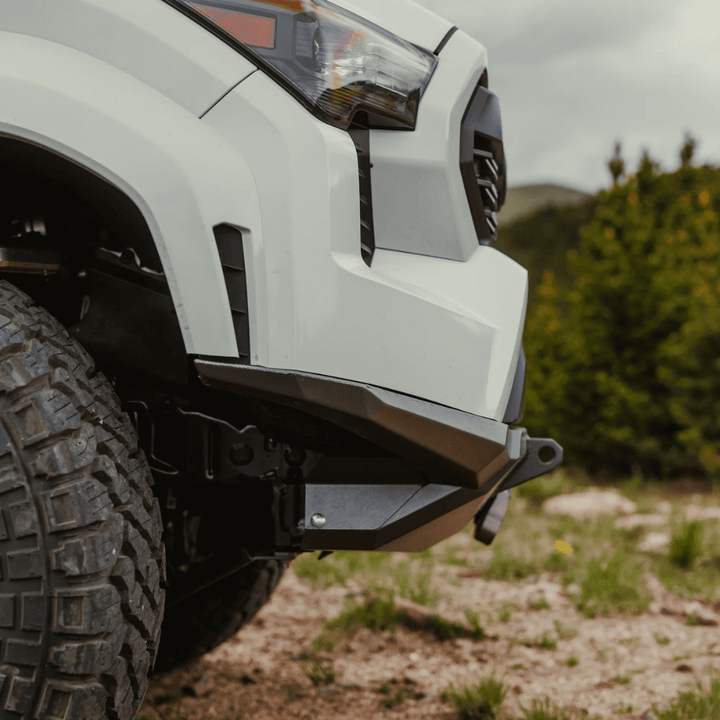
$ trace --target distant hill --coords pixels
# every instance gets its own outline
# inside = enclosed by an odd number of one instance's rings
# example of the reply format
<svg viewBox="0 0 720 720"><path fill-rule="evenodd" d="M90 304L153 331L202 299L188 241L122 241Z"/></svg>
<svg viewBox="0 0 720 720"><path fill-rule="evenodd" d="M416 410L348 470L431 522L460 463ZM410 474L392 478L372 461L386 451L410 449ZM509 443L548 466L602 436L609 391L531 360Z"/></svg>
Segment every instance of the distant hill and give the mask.
<svg viewBox="0 0 720 720"><path fill-rule="evenodd" d="M593 196L584 192L552 184L540 184L538 185L528 185L511 188L508 191L505 203L498 216L499 226L507 225L531 215L538 210L548 207L561 208L580 205Z"/></svg>

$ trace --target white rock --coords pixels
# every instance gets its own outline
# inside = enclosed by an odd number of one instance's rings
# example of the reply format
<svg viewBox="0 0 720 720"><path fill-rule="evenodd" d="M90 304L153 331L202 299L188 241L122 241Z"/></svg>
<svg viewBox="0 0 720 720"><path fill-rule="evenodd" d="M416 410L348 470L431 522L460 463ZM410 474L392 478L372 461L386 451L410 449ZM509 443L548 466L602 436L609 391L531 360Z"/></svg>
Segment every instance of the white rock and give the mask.
<svg viewBox="0 0 720 720"><path fill-rule="evenodd" d="M575 583L570 583L565 589L566 594L573 596L579 594L580 594L581 590L580 586Z"/></svg>
<svg viewBox="0 0 720 720"><path fill-rule="evenodd" d="M658 532L651 532L638 544L637 549L644 552L664 552L671 541L668 533Z"/></svg>
<svg viewBox="0 0 720 720"><path fill-rule="evenodd" d="M656 508L658 512L666 515L671 513L672 507L670 503L666 501L662 501L657 504Z"/></svg>
<svg viewBox="0 0 720 720"><path fill-rule="evenodd" d="M639 526L651 525L649 526L667 525L668 519L665 515L657 514L633 514L618 518L614 523L614 527L618 529L632 529Z"/></svg>
<svg viewBox="0 0 720 720"><path fill-rule="evenodd" d="M688 505L685 511L685 516L688 521L714 519L720 519L720 507L716 506L703 507L695 505Z"/></svg>
<svg viewBox="0 0 720 720"><path fill-rule="evenodd" d="M416 652L412 652L408 655L408 659L412 662L416 662L420 659L420 655Z"/></svg>
<svg viewBox="0 0 720 720"><path fill-rule="evenodd" d="M583 519L597 516L603 514L630 514L636 512L636 504L623 496L615 490L601 490L597 488L591 488L586 492L557 496L550 498L544 502L542 508L545 513L556 515L569 515L578 519Z"/></svg>

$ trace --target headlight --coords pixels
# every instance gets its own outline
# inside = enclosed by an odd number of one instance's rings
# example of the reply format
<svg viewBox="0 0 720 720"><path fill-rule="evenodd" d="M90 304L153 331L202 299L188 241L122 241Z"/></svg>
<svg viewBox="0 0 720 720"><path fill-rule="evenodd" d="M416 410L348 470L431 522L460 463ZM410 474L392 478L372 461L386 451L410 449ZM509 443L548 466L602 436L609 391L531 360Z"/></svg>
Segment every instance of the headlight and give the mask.
<svg viewBox="0 0 720 720"><path fill-rule="evenodd" d="M323 120L344 129L349 126L356 111L366 111L370 125L414 129L419 101L437 63L434 55L403 40L368 21L325 0L182 0L181 4L210 20L243 45L260 65L271 69L303 98L311 109Z"/></svg>

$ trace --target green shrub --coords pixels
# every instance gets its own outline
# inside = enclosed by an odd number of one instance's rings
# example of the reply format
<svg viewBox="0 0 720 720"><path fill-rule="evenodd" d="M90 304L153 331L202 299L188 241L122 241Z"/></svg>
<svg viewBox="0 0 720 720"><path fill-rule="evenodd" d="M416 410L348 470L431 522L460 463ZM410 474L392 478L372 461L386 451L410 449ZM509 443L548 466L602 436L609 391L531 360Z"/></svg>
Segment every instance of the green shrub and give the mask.
<svg viewBox="0 0 720 720"><path fill-rule="evenodd" d="M646 153L636 173L600 193L593 219L582 229L579 248L568 253L569 283L558 282L551 271L546 272L528 314L525 342L528 359L527 407L524 422L532 433L556 438L564 446L567 459L593 472L600 469L627 474L639 468L645 476L700 470L720 477L720 413L720 233L720 169L691 166L686 152L681 169L663 174Z"/></svg>

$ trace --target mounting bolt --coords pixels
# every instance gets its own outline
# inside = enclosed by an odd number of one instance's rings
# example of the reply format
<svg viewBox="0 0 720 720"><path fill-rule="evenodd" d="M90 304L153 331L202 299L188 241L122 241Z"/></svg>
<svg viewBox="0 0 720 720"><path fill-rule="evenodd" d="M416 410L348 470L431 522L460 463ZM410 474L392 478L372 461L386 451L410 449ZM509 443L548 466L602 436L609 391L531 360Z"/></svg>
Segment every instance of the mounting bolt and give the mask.
<svg viewBox="0 0 720 720"><path fill-rule="evenodd" d="M317 513L312 516L311 521L313 527L318 528L322 528L326 523L326 518L321 514Z"/></svg>
<svg viewBox="0 0 720 720"><path fill-rule="evenodd" d="M240 466L249 464L253 460L254 454L252 447L248 444L244 443L237 443L232 446L229 453L230 460L235 465Z"/></svg>

